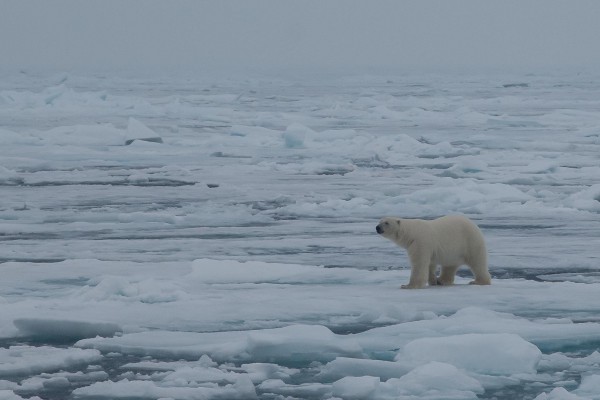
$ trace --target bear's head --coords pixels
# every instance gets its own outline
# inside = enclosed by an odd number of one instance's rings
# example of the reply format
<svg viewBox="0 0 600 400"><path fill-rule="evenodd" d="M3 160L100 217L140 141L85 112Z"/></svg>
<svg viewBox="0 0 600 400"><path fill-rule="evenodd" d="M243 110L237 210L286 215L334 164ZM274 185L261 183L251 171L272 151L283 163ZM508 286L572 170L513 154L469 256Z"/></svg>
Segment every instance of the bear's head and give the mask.
<svg viewBox="0 0 600 400"><path fill-rule="evenodd" d="M390 217L383 217L380 221L376 228L376 232L384 237L390 239L395 236L399 229L400 228L401 220L400 218Z"/></svg>

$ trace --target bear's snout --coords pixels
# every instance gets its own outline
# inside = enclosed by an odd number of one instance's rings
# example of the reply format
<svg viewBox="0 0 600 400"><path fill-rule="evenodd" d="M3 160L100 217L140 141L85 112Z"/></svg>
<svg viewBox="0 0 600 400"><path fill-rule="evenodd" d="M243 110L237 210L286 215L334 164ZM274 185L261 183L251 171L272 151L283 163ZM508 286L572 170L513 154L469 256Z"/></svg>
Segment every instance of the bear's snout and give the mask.
<svg viewBox="0 0 600 400"><path fill-rule="evenodd" d="M378 234L382 234L383 232L383 227L382 229L381 225L377 225L376 227L376 231Z"/></svg>

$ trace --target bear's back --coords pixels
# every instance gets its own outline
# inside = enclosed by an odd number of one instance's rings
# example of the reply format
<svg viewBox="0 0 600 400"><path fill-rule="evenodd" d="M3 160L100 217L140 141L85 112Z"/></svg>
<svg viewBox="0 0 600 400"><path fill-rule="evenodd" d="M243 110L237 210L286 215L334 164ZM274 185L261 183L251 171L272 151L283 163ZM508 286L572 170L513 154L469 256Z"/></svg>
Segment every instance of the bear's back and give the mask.
<svg viewBox="0 0 600 400"><path fill-rule="evenodd" d="M450 239L455 240L464 241L471 247L485 247L483 235L477 225L468 218L461 215L449 215L430 221L431 226L438 236L444 237L444 242Z"/></svg>

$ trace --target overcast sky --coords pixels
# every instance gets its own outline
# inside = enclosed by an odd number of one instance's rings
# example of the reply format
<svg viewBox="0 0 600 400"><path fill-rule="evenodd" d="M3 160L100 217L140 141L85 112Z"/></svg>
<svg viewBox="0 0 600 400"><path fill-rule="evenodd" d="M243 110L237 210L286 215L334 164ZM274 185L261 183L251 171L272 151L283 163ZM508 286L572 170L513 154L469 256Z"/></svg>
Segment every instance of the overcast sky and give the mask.
<svg viewBox="0 0 600 400"><path fill-rule="evenodd" d="M600 68L600 0L497 0L388 0L313 0L215 0L211 1L145 0L39 0L0 0L0 62L2 67L13 69L104 70L120 69L183 70L208 69L227 70L262 69L285 70L311 69L360 71L375 68L404 70L417 69L435 70L520 69L528 70L564 68L587 69Z"/></svg>

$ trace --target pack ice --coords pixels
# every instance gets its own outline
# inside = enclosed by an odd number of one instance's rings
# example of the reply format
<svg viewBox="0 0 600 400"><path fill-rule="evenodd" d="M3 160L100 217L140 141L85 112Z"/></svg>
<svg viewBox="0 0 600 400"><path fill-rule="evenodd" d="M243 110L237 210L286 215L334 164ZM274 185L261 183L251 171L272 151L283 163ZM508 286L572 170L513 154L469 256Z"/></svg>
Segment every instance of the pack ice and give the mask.
<svg viewBox="0 0 600 400"><path fill-rule="evenodd" d="M408 75L398 77L212 78L185 77L147 78L34 74L25 72L0 78L0 242L0 399L536 399L600 399L600 273L597 250L600 246L600 165L600 79L586 74L508 76ZM493 284L488 287L471 287L469 272L461 269L455 286L401 291L411 273L405 252L377 237L373 228L383 215L431 219L451 212L466 214L480 226L487 241Z"/></svg>

